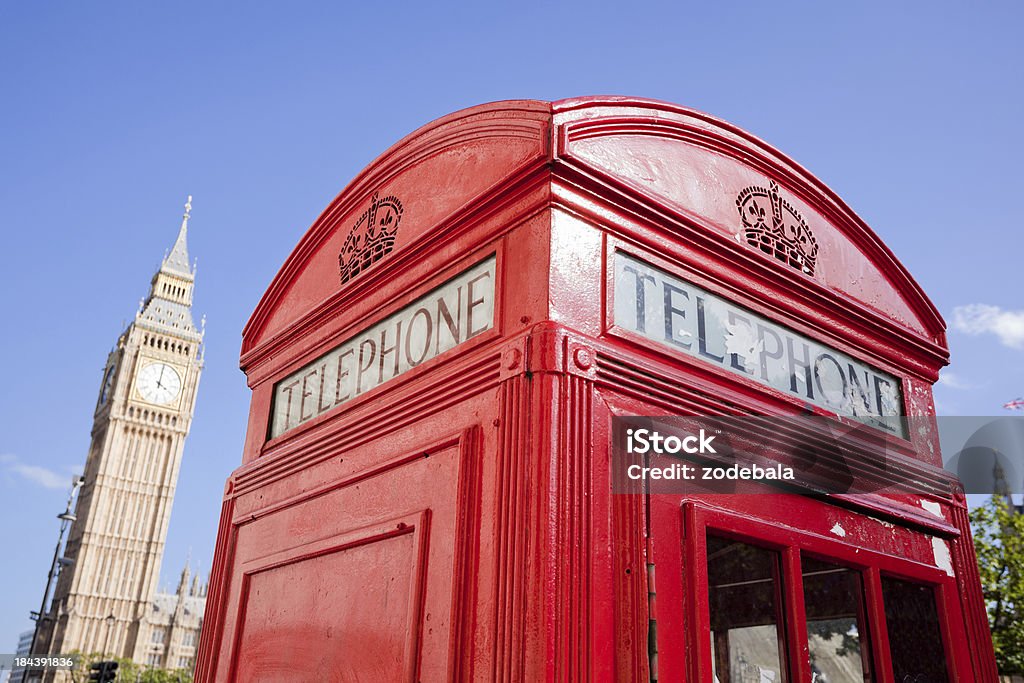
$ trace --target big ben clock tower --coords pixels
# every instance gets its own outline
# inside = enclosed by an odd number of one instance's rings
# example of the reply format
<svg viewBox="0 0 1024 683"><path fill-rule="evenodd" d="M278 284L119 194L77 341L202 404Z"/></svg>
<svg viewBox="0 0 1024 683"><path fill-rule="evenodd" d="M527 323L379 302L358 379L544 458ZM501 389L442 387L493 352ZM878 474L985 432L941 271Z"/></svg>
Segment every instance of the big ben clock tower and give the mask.
<svg viewBox="0 0 1024 683"><path fill-rule="evenodd" d="M195 272L188 260L187 235L192 203L190 196L176 241L152 279L149 294L107 358L102 375L82 487L62 569L49 610L38 626L35 653L65 654L76 651L142 660L149 643L139 642L146 636L149 613L156 591L168 525L184 444L190 428L203 363L201 345L204 331L195 325L191 310Z"/></svg>

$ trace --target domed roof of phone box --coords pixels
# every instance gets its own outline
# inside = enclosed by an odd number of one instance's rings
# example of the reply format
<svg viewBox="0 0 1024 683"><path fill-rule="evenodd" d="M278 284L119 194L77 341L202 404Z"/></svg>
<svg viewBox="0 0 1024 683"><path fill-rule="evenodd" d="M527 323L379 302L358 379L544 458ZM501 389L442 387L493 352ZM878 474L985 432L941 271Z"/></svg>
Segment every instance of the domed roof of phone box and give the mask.
<svg viewBox="0 0 1024 683"><path fill-rule="evenodd" d="M774 282L813 305L844 311L844 315L896 337L926 360L927 375L946 362L945 325L933 304L878 236L832 191L794 161L751 134L706 114L673 104L630 97L587 97L557 101L511 100L480 105L447 115L407 135L372 162L331 202L300 240L261 299L243 332L242 367L259 362L316 321L359 302L407 262L439 251L456 253L459 233L540 184L550 188L550 204L600 222L614 211L657 226L665 242L709 244L755 274L774 273ZM346 281L338 266L355 227L381 205L400 212L401 227L385 259L368 267L359 277ZM791 231L800 251L793 256L758 248L749 232L756 221ZM765 285L765 296L776 284Z"/></svg>

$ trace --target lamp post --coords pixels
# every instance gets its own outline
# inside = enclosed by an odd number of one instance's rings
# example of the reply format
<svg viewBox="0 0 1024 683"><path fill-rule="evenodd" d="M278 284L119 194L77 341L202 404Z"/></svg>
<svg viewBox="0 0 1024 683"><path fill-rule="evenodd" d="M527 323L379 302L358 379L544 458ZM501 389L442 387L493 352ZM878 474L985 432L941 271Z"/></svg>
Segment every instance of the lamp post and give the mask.
<svg viewBox="0 0 1024 683"><path fill-rule="evenodd" d="M72 479L73 483L68 497L65 511L57 515L61 522L59 534L45 587L40 609L35 617L36 621L31 644L29 650L29 655L35 654L35 650L42 622L49 618L46 614L46 607L52 585L60 567L69 565L70 561L60 557L61 548L68 528L77 518L71 507L76 494L85 481L83 476L77 475ZM26 667L22 680L28 681L31 671L31 667Z"/></svg>
<svg viewBox="0 0 1024 683"><path fill-rule="evenodd" d="M109 644L112 628L116 620L116 616L112 613L105 617L105 622L107 626L107 632L103 652L103 656L104 660L107 660L109 648Z"/></svg>

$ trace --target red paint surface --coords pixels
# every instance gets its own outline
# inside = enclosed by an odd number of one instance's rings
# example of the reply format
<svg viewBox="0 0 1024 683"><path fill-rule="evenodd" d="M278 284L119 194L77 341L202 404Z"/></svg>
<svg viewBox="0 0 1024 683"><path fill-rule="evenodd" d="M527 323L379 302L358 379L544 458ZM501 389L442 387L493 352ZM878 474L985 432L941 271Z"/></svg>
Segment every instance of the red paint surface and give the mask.
<svg viewBox="0 0 1024 683"><path fill-rule="evenodd" d="M659 681L709 681L702 529L709 525L781 550L792 569L802 547L858 566L868 591L877 591L879 572L893 572L935 585L955 681L995 681L995 672L962 495L940 500L943 518L926 513L915 498L833 497L829 502L788 495L709 497L611 495L610 427L613 414L795 414L801 403L738 375L658 348L612 325L610 264L617 248L901 378L911 414L934 414L930 387L948 356L941 317L893 255L843 202L801 167L742 130L675 105L630 99L598 98L556 102L503 102L460 111L418 130L381 155L328 206L290 255L245 328L241 361L254 395L242 464L227 484L196 681L507 681L648 680L648 620L658 620ZM271 441L266 440L273 383L492 253L498 258L495 329ZM748 185L767 185L773 179L811 226L820 245L816 275L808 277L737 240L736 194ZM336 254L374 193L399 196L405 207L394 251L342 287ZM925 463L939 463L933 434L913 434L905 453ZM935 568L931 537L949 541L955 577ZM871 632L879 681L889 681L884 628ZM794 639L790 675L795 682L811 680ZM647 564L656 564L656 598L649 602ZM828 532L837 521L848 534L842 538ZM802 612L796 610L789 628L796 635Z"/></svg>

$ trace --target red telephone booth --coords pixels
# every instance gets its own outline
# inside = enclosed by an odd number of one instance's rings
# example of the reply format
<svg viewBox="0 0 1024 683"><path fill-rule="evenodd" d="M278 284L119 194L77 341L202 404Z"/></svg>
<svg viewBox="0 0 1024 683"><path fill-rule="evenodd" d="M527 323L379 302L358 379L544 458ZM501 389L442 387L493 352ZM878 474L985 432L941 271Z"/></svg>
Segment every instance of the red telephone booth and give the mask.
<svg viewBox="0 0 1024 683"><path fill-rule="evenodd" d="M513 101L478 106L437 120L398 142L357 176L318 218L282 266L244 329L241 364L253 393L243 461L227 483L197 667L196 681L679 681L702 682L993 681L997 680L963 496L954 492L825 494L762 485L773 494L619 493L612 442L617 417L843 415L849 407L832 392L836 376L873 417L933 416L932 386L947 358L943 320L894 255L835 194L790 159L737 127L676 105L629 98L583 98L557 102ZM938 480L944 477L933 431L916 429L889 434L898 467Z"/></svg>

